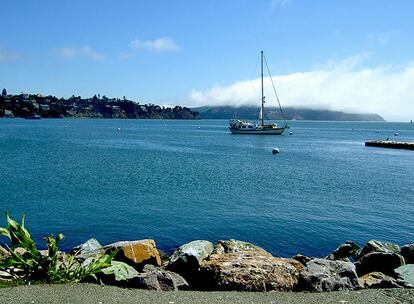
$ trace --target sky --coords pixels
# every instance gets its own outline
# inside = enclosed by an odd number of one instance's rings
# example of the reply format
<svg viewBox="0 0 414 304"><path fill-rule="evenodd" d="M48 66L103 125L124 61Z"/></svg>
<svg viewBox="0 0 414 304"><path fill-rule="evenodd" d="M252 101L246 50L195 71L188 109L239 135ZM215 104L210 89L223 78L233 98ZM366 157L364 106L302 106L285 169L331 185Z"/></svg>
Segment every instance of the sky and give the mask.
<svg viewBox="0 0 414 304"><path fill-rule="evenodd" d="M40 93L59 97L105 95L109 97L126 97L142 103L194 106L260 104L260 51L264 50L282 105L380 114L388 121L408 121L414 118L414 1L405 0L340 0L336 1L322 0L217 0L201 1L167 0L163 1L93 0L38 0L16 1L0 0L0 89L4 87L12 94L26 93ZM267 105L276 105L269 82L265 78Z"/></svg>

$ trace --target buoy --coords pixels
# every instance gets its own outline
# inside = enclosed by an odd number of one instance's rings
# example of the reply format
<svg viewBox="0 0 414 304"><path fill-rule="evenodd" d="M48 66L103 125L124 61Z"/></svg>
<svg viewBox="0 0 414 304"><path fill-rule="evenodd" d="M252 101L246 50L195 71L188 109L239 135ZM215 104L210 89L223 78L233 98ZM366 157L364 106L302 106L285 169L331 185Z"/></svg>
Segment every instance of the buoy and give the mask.
<svg viewBox="0 0 414 304"><path fill-rule="evenodd" d="M393 135L398 136L399 134L397 132Z"/></svg>
<svg viewBox="0 0 414 304"><path fill-rule="evenodd" d="M293 132L289 132L290 135L293 135Z"/></svg>
<svg viewBox="0 0 414 304"><path fill-rule="evenodd" d="M63 127L67 128L69 126L66 125Z"/></svg>
<svg viewBox="0 0 414 304"><path fill-rule="evenodd" d="M201 127L197 127L197 129L201 129Z"/></svg>
<svg viewBox="0 0 414 304"><path fill-rule="evenodd" d="M273 148L272 153L274 154L278 154L280 152L278 148L274 147L276 148Z"/></svg>
<svg viewBox="0 0 414 304"><path fill-rule="evenodd" d="M121 131L121 129L119 128L117 128L117 131Z"/></svg>

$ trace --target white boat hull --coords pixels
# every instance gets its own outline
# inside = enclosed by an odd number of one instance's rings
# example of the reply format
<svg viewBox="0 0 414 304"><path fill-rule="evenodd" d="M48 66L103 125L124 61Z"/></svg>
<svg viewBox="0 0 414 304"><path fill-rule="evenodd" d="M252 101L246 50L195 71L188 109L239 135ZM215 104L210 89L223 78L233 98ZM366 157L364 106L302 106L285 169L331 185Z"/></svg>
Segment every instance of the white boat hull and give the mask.
<svg viewBox="0 0 414 304"><path fill-rule="evenodd" d="M231 133L236 134L250 134L269 135L282 135L285 130L285 128L276 128L272 129L252 130L230 129Z"/></svg>

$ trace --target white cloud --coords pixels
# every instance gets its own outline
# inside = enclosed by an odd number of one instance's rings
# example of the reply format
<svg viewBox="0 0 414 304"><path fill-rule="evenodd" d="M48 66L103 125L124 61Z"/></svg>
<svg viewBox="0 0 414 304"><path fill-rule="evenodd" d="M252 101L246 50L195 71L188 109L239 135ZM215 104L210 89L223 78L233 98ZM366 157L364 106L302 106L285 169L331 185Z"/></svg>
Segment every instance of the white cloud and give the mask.
<svg viewBox="0 0 414 304"><path fill-rule="evenodd" d="M56 54L60 57L65 59L69 59L77 57L82 57L90 59L96 61L100 61L104 59L105 57L103 54L95 51L89 46L84 46L79 48L73 47L68 47L55 49Z"/></svg>
<svg viewBox="0 0 414 304"><path fill-rule="evenodd" d="M5 62L17 60L22 58L22 55L18 53L12 52L2 49L0 49L0 62Z"/></svg>
<svg viewBox="0 0 414 304"><path fill-rule="evenodd" d="M171 38L167 37L162 37L157 39L151 40L144 40L136 39L131 42L131 46L134 48L139 49L145 49L153 51L161 52L172 51L176 51L180 49L180 48L176 42Z"/></svg>
<svg viewBox="0 0 414 304"><path fill-rule="evenodd" d="M360 64L367 55L363 54L336 62L331 62L321 67L309 71L297 72L285 75L273 76L279 96L283 106L302 107L320 109L327 109L351 112L378 113L388 120L408 120L414 118L414 62L408 63L404 66L379 66L371 68L362 68ZM232 105L236 106L258 104L260 100L260 78L241 81L226 86L218 85L203 91L193 89L189 97L189 103L194 106L209 105ZM265 79L266 87L267 104L277 106L269 79Z"/></svg>

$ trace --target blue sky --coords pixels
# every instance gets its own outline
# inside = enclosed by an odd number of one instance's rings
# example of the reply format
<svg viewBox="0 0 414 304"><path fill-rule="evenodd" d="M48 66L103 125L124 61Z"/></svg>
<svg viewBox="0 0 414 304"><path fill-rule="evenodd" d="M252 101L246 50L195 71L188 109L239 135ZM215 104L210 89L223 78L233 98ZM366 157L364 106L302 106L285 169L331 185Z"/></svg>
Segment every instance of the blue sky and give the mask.
<svg viewBox="0 0 414 304"><path fill-rule="evenodd" d="M31 92L67 97L73 95L90 96L96 94L118 97L124 96L142 102L194 105L230 103L235 104L256 102L254 97L257 83L259 50L264 49L273 74L280 85L280 96L286 105L318 107L355 111L358 105L364 111L376 111L392 120L404 120L414 115L414 95L410 92L414 83L414 38L414 1L307 1L303 0L229 1L86 1L82 0L60 1L11 1L1 0L0 37L0 85L12 93ZM394 102L394 113L387 112L387 105ZM385 94L369 95L376 92L390 92ZM338 89L342 96L334 96ZM389 83L394 87L385 89Z"/></svg>

